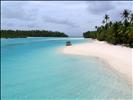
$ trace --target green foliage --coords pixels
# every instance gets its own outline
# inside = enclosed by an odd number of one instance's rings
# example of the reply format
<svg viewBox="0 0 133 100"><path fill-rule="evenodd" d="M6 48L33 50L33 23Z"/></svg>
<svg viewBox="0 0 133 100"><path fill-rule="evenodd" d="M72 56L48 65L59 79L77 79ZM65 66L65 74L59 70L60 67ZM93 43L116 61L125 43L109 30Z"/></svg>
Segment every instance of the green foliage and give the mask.
<svg viewBox="0 0 133 100"><path fill-rule="evenodd" d="M69 36L65 34L60 32L56 32L41 30L43 31L35 30L28 31L22 30L1 30L1 38L19 38L34 37L67 37Z"/></svg>
<svg viewBox="0 0 133 100"><path fill-rule="evenodd" d="M98 30L94 31L90 31L83 33L83 36L86 38L90 38L97 39L101 41L107 41L109 43L114 44L116 44L114 45L119 44L131 47L133 48L133 14L130 14L130 11L126 10L124 10L122 14L122 16L123 20L121 21L111 22L113 21L108 22L109 18L108 14L107 16L106 14L104 20L106 21L103 24L103 25L95 27Z"/></svg>

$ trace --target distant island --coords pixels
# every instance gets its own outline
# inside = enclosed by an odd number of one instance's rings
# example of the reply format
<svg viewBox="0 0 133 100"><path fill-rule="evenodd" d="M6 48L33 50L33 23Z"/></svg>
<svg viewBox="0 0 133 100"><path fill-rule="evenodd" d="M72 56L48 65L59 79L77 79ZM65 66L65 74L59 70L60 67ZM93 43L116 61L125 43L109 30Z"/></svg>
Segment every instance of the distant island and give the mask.
<svg viewBox="0 0 133 100"><path fill-rule="evenodd" d="M108 20L110 19L109 15L105 14L104 20L102 21L102 25L100 26L95 26L96 30L97 31L90 31L83 33L83 36L86 38L91 38L96 39L102 41L107 41L108 43L115 44L115 45L118 44L124 45L126 46L133 47L133 13L130 13L132 12L126 9L121 13L122 20L118 21L115 21L115 22Z"/></svg>
<svg viewBox="0 0 133 100"><path fill-rule="evenodd" d="M60 32L55 32L43 30L1 30L1 38L19 38L34 37L67 37L69 36L64 33Z"/></svg>

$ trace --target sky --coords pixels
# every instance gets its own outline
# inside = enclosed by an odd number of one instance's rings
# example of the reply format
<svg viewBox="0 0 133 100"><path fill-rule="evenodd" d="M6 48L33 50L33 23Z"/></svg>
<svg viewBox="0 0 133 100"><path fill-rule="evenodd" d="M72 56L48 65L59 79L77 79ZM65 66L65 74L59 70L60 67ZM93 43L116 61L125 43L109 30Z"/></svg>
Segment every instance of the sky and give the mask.
<svg viewBox="0 0 133 100"><path fill-rule="evenodd" d="M70 36L82 36L82 33L88 31L95 30L95 26L100 26L102 23L103 18L104 20L104 15L107 14L110 16L110 20L114 21L121 20L121 14L124 9L128 9L132 11L133 13L133 1L1 1L1 27L2 29L21 30L47 30L64 32Z"/></svg>

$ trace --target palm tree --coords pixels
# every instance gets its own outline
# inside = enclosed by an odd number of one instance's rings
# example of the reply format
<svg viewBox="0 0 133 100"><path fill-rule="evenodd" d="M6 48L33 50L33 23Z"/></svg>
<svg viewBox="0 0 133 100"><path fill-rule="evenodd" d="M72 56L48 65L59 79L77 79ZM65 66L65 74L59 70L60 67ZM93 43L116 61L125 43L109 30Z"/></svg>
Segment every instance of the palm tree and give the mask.
<svg viewBox="0 0 133 100"><path fill-rule="evenodd" d="M118 31L119 27L119 23L117 22L116 21L113 25L113 32L115 39L114 45L115 44L120 43L120 40L118 34L119 34Z"/></svg>
<svg viewBox="0 0 133 100"><path fill-rule="evenodd" d="M99 27L95 26L96 29Z"/></svg>
<svg viewBox="0 0 133 100"><path fill-rule="evenodd" d="M122 16L124 20L124 27L125 25L124 32L125 32L129 24L128 20L129 20L130 11L126 9L125 8L122 14Z"/></svg>
<svg viewBox="0 0 133 100"><path fill-rule="evenodd" d="M114 33L116 34L118 30L119 24L118 22L115 22L113 26Z"/></svg>
<svg viewBox="0 0 133 100"><path fill-rule="evenodd" d="M122 14L122 16L124 20L128 20L129 19L130 11L126 9L125 8Z"/></svg>
<svg viewBox="0 0 133 100"><path fill-rule="evenodd" d="M105 14L105 17L104 18L106 23L106 25L109 19L109 15Z"/></svg>
<svg viewBox="0 0 133 100"><path fill-rule="evenodd" d="M109 24L110 28L112 25L112 21L110 21Z"/></svg>
<svg viewBox="0 0 133 100"><path fill-rule="evenodd" d="M130 15L130 23L133 24L133 13L131 14Z"/></svg>
<svg viewBox="0 0 133 100"><path fill-rule="evenodd" d="M103 20L102 23L105 24L105 20Z"/></svg>
<svg viewBox="0 0 133 100"><path fill-rule="evenodd" d="M106 24L105 25L105 26L106 31L108 27L108 23L107 25L109 19L109 15L105 14L105 15L104 19Z"/></svg>

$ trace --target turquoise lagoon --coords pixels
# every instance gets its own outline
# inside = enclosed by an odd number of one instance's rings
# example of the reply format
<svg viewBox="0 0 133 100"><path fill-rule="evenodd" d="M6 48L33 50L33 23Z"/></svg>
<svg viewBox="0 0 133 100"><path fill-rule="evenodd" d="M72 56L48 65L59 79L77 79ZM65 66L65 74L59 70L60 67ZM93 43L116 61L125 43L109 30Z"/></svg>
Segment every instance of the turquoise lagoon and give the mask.
<svg viewBox="0 0 133 100"><path fill-rule="evenodd" d="M114 100L121 99L123 100L132 99L132 87L127 81L123 79L114 71L101 60L96 58L71 55L64 54L59 50L65 46L66 40L70 40L74 46L74 44L89 42L93 42L92 40L88 40L81 38L20 38L16 39L1 39L1 96L2 100L95 100L107 100L111 99Z"/></svg>

